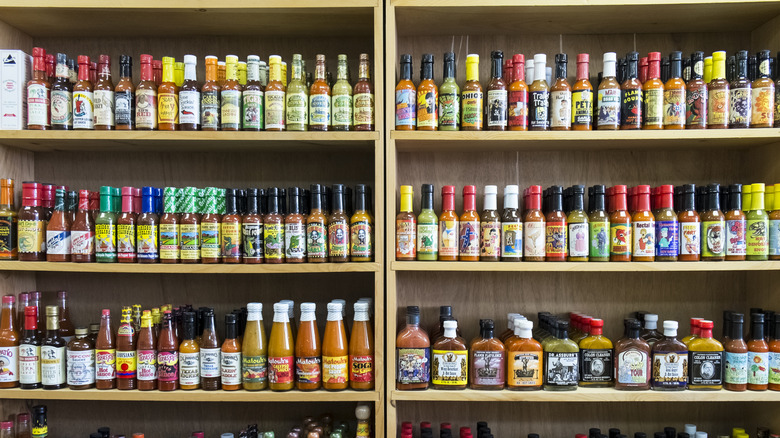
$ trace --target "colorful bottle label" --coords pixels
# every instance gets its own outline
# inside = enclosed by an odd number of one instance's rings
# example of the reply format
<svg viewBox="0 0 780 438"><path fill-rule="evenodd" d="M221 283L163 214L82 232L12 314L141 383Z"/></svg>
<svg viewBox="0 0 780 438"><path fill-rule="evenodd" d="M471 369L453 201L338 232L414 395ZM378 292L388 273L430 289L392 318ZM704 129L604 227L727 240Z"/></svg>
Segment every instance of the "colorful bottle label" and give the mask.
<svg viewBox="0 0 780 438"><path fill-rule="evenodd" d="M521 259L523 254L523 222L503 222L501 225L501 257L506 258Z"/></svg>
<svg viewBox="0 0 780 438"><path fill-rule="evenodd" d="M331 115L330 111L331 107L331 97L326 94L313 94L309 96L309 126L327 126L331 124Z"/></svg>
<svg viewBox="0 0 780 438"><path fill-rule="evenodd" d="M396 90L396 101L395 124L397 126L415 126L416 120L416 90L411 89Z"/></svg>
<svg viewBox="0 0 780 438"><path fill-rule="evenodd" d="M488 90L487 95L488 103L487 101L486 125L489 127L507 127L507 110L508 92L505 90Z"/></svg>
<svg viewBox="0 0 780 438"><path fill-rule="evenodd" d="M565 222L546 222L546 240L545 251L547 257L565 257L567 254L567 228Z"/></svg>
<svg viewBox="0 0 780 438"><path fill-rule="evenodd" d="M268 371L267 356L263 355L257 356L247 356L245 354L242 358L242 379L245 384L249 383L258 384L267 382Z"/></svg>
<svg viewBox="0 0 780 438"><path fill-rule="evenodd" d="M417 127L438 127L438 113L437 109L438 93L437 89L434 87L428 90L422 89L418 89L417 96Z"/></svg>
<svg viewBox="0 0 780 438"><path fill-rule="evenodd" d="M643 93L644 101L644 125L662 125L664 121L664 92L663 88L646 89Z"/></svg>
<svg viewBox="0 0 780 438"><path fill-rule="evenodd" d="M374 381L374 357L371 355L349 355L349 381L361 383L369 383Z"/></svg>
<svg viewBox="0 0 780 438"><path fill-rule="evenodd" d="M321 364L321 358L318 356L307 356L303 357L295 357L295 367L296 381L300 383L313 384L321 382L322 369Z"/></svg>
<svg viewBox="0 0 780 438"><path fill-rule="evenodd" d="M374 95L370 93L358 93L353 95L353 126L368 125L373 125L375 121L374 118Z"/></svg>
<svg viewBox="0 0 780 438"><path fill-rule="evenodd" d="M544 352L545 374L545 385L556 386L577 386L579 377L579 356L578 352Z"/></svg>
<svg viewBox="0 0 780 438"><path fill-rule="evenodd" d="M17 382L19 379L19 346L7 346L5 347L0 347L0 382Z"/></svg>
<svg viewBox="0 0 780 438"><path fill-rule="evenodd" d="M763 218L756 220L747 220L746 227L746 252L748 256L754 255L763 256L768 255L769 250L767 234L767 231L769 223L767 218Z"/></svg>
<svg viewBox="0 0 780 438"><path fill-rule="evenodd" d="M238 90L221 90L220 95L220 113L221 127L226 128L239 129L241 121L241 108L242 92Z"/></svg>
<svg viewBox="0 0 780 438"><path fill-rule="evenodd" d="M348 225L344 222L339 221L339 222L330 223L328 227L329 237L329 257L345 257L349 255L349 230Z"/></svg>
<svg viewBox="0 0 780 438"><path fill-rule="evenodd" d="M294 358L290 355L285 357L268 357L268 381L272 384L285 384L293 382L294 374L293 370L294 362Z"/></svg>
<svg viewBox="0 0 780 438"><path fill-rule="evenodd" d="M458 221L449 220L447 221L441 220L443 221L439 221L439 256L455 257L458 256L459 246L459 225Z"/></svg>
<svg viewBox="0 0 780 438"><path fill-rule="evenodd" d="M614 223L616 224L610 224L610 232L611 236L610 245L610 255L631 255L632 229L630 224Z"/></svg>
<svg viewBox="0 0 780 438"><path fill-rule="evenodd" d="M580 353L580 372L581 370L580 382L598 383L611 382L614 367L613 358L613 349L582 349Z"/></svg>
<svg viewBox="0 0 780 438"><path fill-rule="evenodd" d="M157 127L157 96L155 90L145 89L136 90L135 116L136 128L141 129L153 129ZM75 100L74 102L74 109L75 107ZM75 119L74 121L74 128L75 126Z"/></svg>
<svg viewBox="0 0 780 438"><path fill-rule="evenodd" d="M18 367L19 377L20 384L35 384L41 382L41 347L36 345L28 344L21 344L19 348L19 363Z"/></svg>
<svg viewBox="0 0 780 438"><path fill-rule="evenodd" d="M529 127L532 129L547 129L550 127L549 106L549 91L531 91L529 99L530 110L529 111Z"/></svg>
<svg viewBox="0 0 780 438"><path fill-rule="evenodd" d="M349 127L352 123L352 97L348 94L341 94L339 95L334 95L332 99L332 122L333 126Z"/></svg>
<svg viewBox="0 0 780 438"><path fill-rule="evenodd" d="M200 109L201 97L199 91L188 91L179 91L179 123L184 124L190 124L199 125L201 112Z"/></svg>
<svg viewBox="0 0 780 438"><path fill-rule="evenodd" d="M241 352L222 352L221 359L221 381L222 385L237 385L241 384L242 373L241 370Z"/></svg>
<svg viewBox="0 0 780 438"><path fill-rule="evenodd" d="M215 378L220 377L221 349L219 348L201 348L200 353L200 358L201 376L205 378Z"/></svg>
<svg viewBox="0 0 780 438"><path fill-rule="evenodd" d="M593 118L593 92L590 90L574 90L571 95L572 102L571 123L574 126L591 126Z"/></svg>
<svg viewBox="0 0 780 438"><path fill-rule="evenodd" d="M114 96L115 125L132 125L134 120L135 110L134 106L135 104L134 92L129 90L123 91L115 91Z"/></svg>
<svg viewBox="0 0 780 438"><path fill-rule="evenodd" d="M264 226L264 255L266 259L284 259L284 225L280 223L266 223Z"/></svg>
<svg viewBox="0 0 780 438"><path fill-rule="evenodd" d="M726 248L725 241L726 237L725 226L725 222L721 220L719 221L706 221L702 222L702 257L720 257L725 255Z"/></svg>
<svg viewBox="0 0 780 438"><path fill-rule="evenodd" d="M180 224L181 240L181 260L196 260L200 258L200 224Z"/></svg>
<svg viewBox="0 0 780 438"><path fill-rule="evenodd" d="M566 90L567 91L554 91L550 93L550 126L554 128L557 127L571 127L571 117L572 95L570 91Z"/></svg>
<svg viewBox="0 0 780 438"><path fill-rule="evenodd" d="M643 117L643 94L641 89L628 89L626 90L622 90L622 97L620 115L621 113L621 125L626 126L634 126L638 127L641 125Z"/></svg>
<svg viewBox="0 0 780 438"><path fill-rule="evenodd" d="M17 232L17 228L18 224L16 218L9 215L0 215L0 255L9 259L17 250L18 241Z"/></svg>
<svg viewBox="0 0 780 438"><path fill-rule="evenodd" d="M679 352L659 352L653 353L652 372L652 383L654 387L664 387L668 388L683 387L687 386L688 376L688 351L681 351Z"/></svg>
<svg viewBox="0 0 780 438"><path fill-rule="evenodd" d="M323 383L344 383L348 382L348 355L342 356L322 356L322 379Z"/></svg>
<svg viewBox="0 0 780 438"><path fill-rule="evenodd" d="M752 112L752 103L751 88L734 88L730 90L729 123L733 125L749 125L751 121L750 119Z"/></svg>
<svg viewBox="0 0 780 438"><path fill-rule="evenodd" d="M607 89L598 89L597 105L598 109L597 116L597 127L616 127L620 125L621 117L621 90L618 88L611 88Z"/></svg>
<svg viewBox="0 0 780 438"><path fill-rule="evenodd" d="M658 221L655 223L656 227L656 248L655 255L665 257L677 257L679 252L678 233L678 221Z"/></svg>
<svg viewBox="0 0 780 438"><path fill-rule="evenodd" d="M430 379L430 348L396 348L397 364L397 374L396 379L397 383L402 384L429 383Z"/></svg>
<svg viewBox="0 0 780 438"><path fill-rule="evenodd" d="M185 353L179 352L179 365L180 363L179 372L180 372L179 381L180 385L196 385L200 384L200 371L199 354L198 352L192 353Z"/></svg>
<svg viewBox="0 0 780 438"><path fill-rule="evenodd" d="M221 242L220 235L220 224L216 222L203 222L200 226L201 258L220 258L220 246Z"/></svg>
<svg viewBox="0 0 780 438"><path fill-rule="evenodd" d="M419 254L435 255L438 251L438 223L428 223L424 224L418 223L417 228L417 250Z"/></svg>
<svg viewBox="0 0 780 438"><path fill-rule="evenodd" d="M46 248L47 254L65 255L69 255L71 251L71 235L70 231L46 231Z"/></svg>
<svg viewBox="0 0 780 438"><path fill-rule="evenodd" d="M751 109L752 107L751 122L752 125L772 125L775 117L775 92L773 86L769 86L765 87L756 87L752 89L751 100Z"/></svg>
<svg viewBox="0 0 780 438"><path fill-rule="evenodd" d="M459 124L460 114L459 95L456 93L441 93L439 96L438 108L439 114L439 127L457 127Z"/></svg>
<svg viewBox="0 0 780 438"><path fill-rule="evenodd" d="M27 106L28 114L27 121L28 125L36 125L49 126L49 113L51 104L49 99L50 91L44 84L32 84L27 87Z"/></svg>
<svg viewBox="0 0 780 438"><path fill-rule="evenodd" d="M665 90L663 97L663 110L662 114L664 126L684 126L686 122L686 89L673 89L671 90Z"/></svg>
<svg viewBox="0 0 780 438"><path fill-rule="evenodd" d="M472 352L472 383L476 385L499 385L503 387L505 382L506 374L505 368L506 360L504 351L481 351L477 350Z"/></svg>
<svg viewBox="0 0 780 438"><path fill-rule="evenodd" d="M159 242L160 258L164 260L178 260L180 257L179 224L159 224L159 234L160 238Z"/></svg>
<svg viewBox="0 0 780 438"><path fill-rule="evenodd" d="M480 244L480 256L489 257L501 257L501 244L500 240L501 226L500 222L481 222L480 225L481 229L480 230L481 235Z"/></svg>
<svg viewBox="0 0 780 438"><path fill-rule="evenodd" d="M371 223L367 221L363 221L353 222L350 226L350 253L352 257L370 257L373 255L372 240L372 230Z"/></svg>
<svg viewBox="0 0 780 438"><path fill-rule="evenodd" d="M768 241L769 255L780 255L780 220L769 220ZM780 334L777 335L780 337Z"/></svg>
<svg viewBox="0 0 780 438"><path fill-rule="evenodd" d="M511 127L528 127L528 92L524 90L522 91L510 91L508 99L508 125Z"/></svg>
<svg viewBox="0 0 780 438"><path fill-rule="evenodd" d="M286 223L285 226L284 236L285 240L285 257L289 259L303 259L306 255L306 237L305 226L303 222L297 222L293 223Z"/></svg>
<svg viewBox="0 0 780 438"><path fill-rule="evenodd" d="M780 352L769 352L768 359L769 368L768 379L769 384L780 384Z"/></svg>
<svg viewBox="0 0 780 438"><path fill-rule="evenodd" d="M748 381L748 353L739 353L725 352L726 369L724 379L725 383L736 384L746 384Z"/></svg>
<svg viewBox="0 0 780 438"><path fill-rule="evenodd" d="M287 99L286 106L286 121L287 125L308 125L308 105L306 93L301 92L299 93L287 93L286 98Z"/></svg>
<svg viewBox="0 0 780 438"><path fill-rule="evenodd" d="M115 349L98 349L95 351L96 355L96 380L112 380L116 378L116 353Z"/></svg>
<svg viewBox="0 0 780 438"><path fill-rule="evenodd" d="M66 366L65 347L44 346L41 347L41 381L44 386L60 385L66 383Z"/></svg>
<svg viewBox="0 0 780 438"><path fill-rule="evenodd" d="M46 250L46 241L45 234L46 222L42 220L19 220L17 224L18 248L19 254L45 252Z"/></svg>
<svg viewBox="0 0 780 438"><path fill-rule="evenodd" d="M285 127L285 92L273 90L265 92L265 130L283 130Z"/></svg>
<svg viewBox="0 0 780 438"><path fill-rule="evenodd" d="M729 91L722 89L709 89L708 112L709 124L716 125L727 125L729 122L729 109L730 105L729 100Z"/></svg>
<svg viewBox="0 0 780 438"><path fill-rule="evenodd" d="M679 222L679 236L680 248L679 255L699 255L701 251L701 224L698 222Z"/></svg>
<svg viewBox="0 0 780 438"><path fill-rule="evenodd" d="M137 362L136 351L122 351L116 350L116 375L118 379L135 379L137 375Z"/></svg>
<svg viewBox="0 0 780 438"><path fill-rule="evenodd" d="M327 239L328 235L324 224L320 222L309 222L307 225L307 251L308 257L315 258L324 258L328 256Z"/></svg>
<svg viewBox="0 0 780 438"><path fill-rule="evenodd" d="M526 222L524 225L524 257L545 257L546 253L546 231L545 222Z"/></svg>
<svg viewBox="0 0 780 438"><path fill-rule="evenodd" d="M243 257L254 259L263 258L263 247L264 231L262 223L243 223L241 226Z"/></svg>
<svg viewBox="0 0 780 438"><path fill-rule="evenodd" d="M469 128L482 129L483 95L482 91L463 91L461 94L461 102L462 108L461 127L464 128Z"/></svg>
<svg viewBox="0 0 780 438"><path fill-rule="evenodd" d="M721 385L723 372L722 368L723 356L723 351L711 352L713 351L689 351L690 385Z"/></svg>
<svg viewBox="0 0 780 438"><path fill-rule="evenodd" d="M589 222L589 254L591 258L604 258L609 257L610 245L609 237L610 231L610 226L608 222L605 221Z"/></svg>
<svg viewBox="0 0 780 438"><path fill-rule="evenodd" d="M96 224L95 227L96 252L97 260L102 261L115 261L117 257L116 251L117 251L116 245L117 241L116 224Z"/></svg>
<svg viewBox="0 0 780 438"><path fill-rule="evenodd" d="M136 255L136 228L134 224L117 224L117 256L121 259L133 259Z"/></svg>
<svg viewBox="0 0 780 438"><path fill-rule="evenodd" d="M67 362L67 384L73 386L90 385L95 383L95 350L79 351L68 350L66 354Z"/></svg>
<svg viewBox="0 0 780 438"><path fill-rule="evenodd" d="M748 372L747 381L748 384L760 385L764 385L768 384L769 368L769 357L768 352L755 352L749 351L747 357Z"/></svg>
<svg viewBox="0 0 780 438"><path fill-rule="evenodd" d="M453 350L432 350L432 356L431 375L432 383L436 385L449 385L453 386L460 385L466 385L468 382L468 352L464 350L451 351Z"/></svg>
<svg viewBox="0 0 780 438"><path fill-rule="evenodd" d="M259 90L245 90L242 94L242 128L246 130L259 130L263 128L263 121L264 112L263 103L264 99L263 92Z"/></svg>
<svg viewBox="0 0 780 438"><path fill-rule="evenodd" d="M220 224L221 244L221 253L223 257L241 257L241 241L240 226L239 222L224 222Z"/></svg>
<svg viewBox="0 0 780 438"><path fill-rule="evenodd" d="M738 256L742 256L746 255L746 222L743 218L742 220L730 220L726 221L726 255L729 256L733 255Z"/></svg>
<svg viewBox="0 0 780 438"><path fill-rule="evenodd" d="M639 385L645 385L649 382L650 376L648 373L648 355L645 351L634 349L628 349L619 353L616 358L617 362L616 368L617 372L616 378L618 383L622 384L638 386Z"/></svg>
<svg viewBox="0 0 780 438"><path fill-rule="evenodd" d="M72 93L66 90L52 90L51 95L51 125L56 126L72 126L73 121L72 118Z"/></svg>
<svg viewBox="0 0 780 438"><path fill-rule="evenodd" d="M480 225L479 221L461 221L459 224L459 256L479 256L479 233Z"/></svg>
<svg viewBox="0 0 780 438"><path fill-rule="evenodd" d="M543 355L542 351L508 351L510 371L508 375L510 380L506 383L511 387L518 387L530 386L537 387L542 385L542 377L541 368Z"/></svg>
<svg viewBox="0 0 780 438"><path fill-rule="evenodd" d="M94 97L95 125L108 126L115 126L114 103L114 92L107 90L94 90Z"/></svg>
<svg viewBox="0 0 780 438"><path fill-rule="evenodd" d="M152 381L157 380L158 375L157 366L157 352L154 350L139 350L137 352L137 377L139 381Z"/></svg>
<svg viewBox="0 0 780 438"><path fill-rule="evenodd" d="M654 257L655 253L655 221L635 221L632 226L633 244L633 255L636 257Z"/></svg>
<svg viewBox="0 0 780 438"><path fill-rule="evenodd" d="M73 125L74 129L94 129L94 106L93 93L89 91L73 91Z"/></svg>
<svg viewBox="0 0 780 438"><path fill-rule="evenodd" d="M179 378L179 371L178 351L167 352L165 351L160 351L157 355L158 380L161 382L176 382Z"/></svg>
<svg viewBox="0 0 780 438"><path fill-rule="evenodd" d="M706 87L701 87L687 90L686 99L686 126L706 126L708 121L707 119L708 103L708 93Z"/></svg>
<svg viewBox="0 0 780 438"><path fill-rule="evenodd" d="M90 231L71 231L71 254L76 255L90 255L95 253L94 237L94 233Z"/></svg>
<svg viewBox="0 0 780 438"><path fill-rule="evenodd" d="M215 130L219 129L220 123L220 112L219 95L217 91L203 91L201 94L201 128L204 129Z"/></svg>

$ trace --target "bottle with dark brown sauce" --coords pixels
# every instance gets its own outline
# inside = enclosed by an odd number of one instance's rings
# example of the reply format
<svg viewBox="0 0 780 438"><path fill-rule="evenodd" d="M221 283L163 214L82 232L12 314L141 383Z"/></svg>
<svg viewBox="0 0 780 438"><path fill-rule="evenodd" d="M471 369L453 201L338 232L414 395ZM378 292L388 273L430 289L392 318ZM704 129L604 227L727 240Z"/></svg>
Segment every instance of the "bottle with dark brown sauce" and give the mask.
<svg viewBox="0 0 780 438"><path fill-rule="evenodd" d="M507 107L508 97L507 84L503 78L503 71L502 67L503 61L503 51L493 51L491 54L491 79L487 86L487 103L485 106L485 120L486 130L503 131L507 130Z"/></svg>

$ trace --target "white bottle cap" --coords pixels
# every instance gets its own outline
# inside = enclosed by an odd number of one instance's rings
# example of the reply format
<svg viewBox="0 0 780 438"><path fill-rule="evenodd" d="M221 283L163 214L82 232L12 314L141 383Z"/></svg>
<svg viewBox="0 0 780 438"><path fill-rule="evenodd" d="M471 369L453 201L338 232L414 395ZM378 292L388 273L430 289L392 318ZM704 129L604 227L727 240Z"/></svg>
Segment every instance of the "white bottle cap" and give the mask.
<svg viewBox="0 0 780 438"><path fill-rule="evenodd" d="M522 338L531 338L532 336L533 322L523 319L515 319L514 324L514 334Z"/></svg>
<svg viewBox="0 0 780 438"><path fill-rule="evenodd" d="M687 433L692 438L694 437L697 430L696 425L692 424L685 424L684 427L684 433Z"/></svg>
<svg viewBox="0 0 780 438"><path fill-rule="evenodd" d="M705 432L701 431L697 431L695 434L695 438L707 438L708 436L709 435Z"/></svg>
<svg viewBox="0 0 780 438"><path fill-rule="evenodd" d="M260 61L260 60L259 56L255 55L248 55L247 58L247 63L252 62L259 63Z"/></svg>
<svg viewBox="0 0 780 438"><path fill-rule="evenodd" d="M247 321L255 321L262 320L262 303L252 302L247 304Z"/></svg>
<svg viewBox="0 0 780 438"><path fill-rule="evenodd" d="M455 338L457 335L457 321L453 320L448 320L443 322L444 332L444 337L451 338Z"/></svg>
<svg viewBox="0 0 780 438"><path fill-rule="evenodd" d="M327 318L328 321L337 321L342 320L342 304L337 302L330 302L327 306L328 313Z"/></svg>
<svg viewBox="0 0 780 438"><path fill-rule="evenodd" d="M279 302L274 304L273 308L274 312L273 322L278 322L282 323L289 322L288 312L288 308L287 304Z"/></svg>
<svg viewBox="0 0 780 438"><path fill-rule="evenodd" d="M309 302L305 302L300 304L300 309L301 313L300 322L307 321L312 321L316 320L315 312L316 310L316 304Z"/></svg>
<svg viewBox="0 0 780 438"><path fill-rule="evenodd" d="M197 65L197 57L194 55L184 55L183 62L188 65Z"/></svg>
<svg viewBox="0 0 780 438"><path fill-rule="evenodd" d="M535 54L534 57L534 82L544 80L546 80L546 54Z"/></svg>
<svg viewBox="0 0 780 438"><path fill-rule="evenodd" d="M676 321L665 320L663 323L664 336L669 337L676 337L677 335L678 326L678 322Z"/></svg>
<svg viewBox="0 0 780 438"><path fill-rule="evenodd" d="M643 328L652 330L657 329L658 314L646 314L644 317L645 327Z"/></svg>
<svg viewBox="0 0 780 438"><path fill-rule="evenodd" d="M517 185L507 185L504 190L504 208L506 209L510 208L513 209L517 209L519 204L518 203L518 197L519 189Z"/></svg>
<svg viewBox="0 0 780 438"><path fill-rule="evenodd" d="M487 185L484 189L485 193L484 204L484 210L497 210L497 186L493 185Z"/></svg>

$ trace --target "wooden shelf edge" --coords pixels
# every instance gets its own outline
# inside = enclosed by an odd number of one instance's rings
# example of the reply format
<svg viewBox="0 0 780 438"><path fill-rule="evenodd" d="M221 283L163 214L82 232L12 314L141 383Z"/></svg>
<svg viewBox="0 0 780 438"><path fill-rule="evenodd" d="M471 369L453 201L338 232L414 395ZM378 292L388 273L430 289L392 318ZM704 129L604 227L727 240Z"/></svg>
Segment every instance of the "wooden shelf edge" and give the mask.
<svg viewBox="0 0 780 438"><path fill-rule="evenodd" d="M692 141L731 140L739 142L758 141L775 142L780 141L780 128L756 128L752 129L705 130L649 130L627 131L547 131L543 132L523 131L481 131L477 132L461 131L390 131L390 138L397 141L469 141L508 141L517 142L600 141Z"/></svg>
<svg viewBox="0 0 780 438"><path fill-rule="evenodd" d="M446 402L458 401L463 402L580 402L587 403L626 402L780 402L780 392L772 391L756 391L734 392L724 390L718 391L692 391L688 390L679 392L659 391L621 391L610 388L579 388L575 391L558 392L550 391L480 391L468 389L457 391L434 390L418 391L403 391L393 390L390 395L391 401Z"/></svg>
<svg viewBox="0 0 780 438"><path fill-rule="evenodd" d="M249 4L236 0L231 0L215 3L204 0L194 0L190 2L175 0L167 0L162 2L151 0L140 0L130 3L120 3L116 5L111 5L110 9L204 9L213 10L236 9L247 11L269 9L288 9L293 10L316 9L372 8L379 3L375 0L343 0L324 6L322 2L317 0L299 0L292 2L281 0L266 0ZM72 0L64 2L55 2L47 0L9 0L4 2L4 7L27 8L93 9L98 8L108 8L105 2L97 0Z"/></svg>
<svg viewBox="0 0 780 438"><path fill-rule="evenodd" d="M339 263L267 264L252 265L248 264L158 264L90 263L0 261L0 271L51 272L127 273L134 274L269 274L286 273L290 274L303 273L371 272L379 272L382 268L381 264L375 262L365 263Z"/></svg>
<svg viewBox="0 0 780 438"><path fill-rule="evenodd" d="M631 7L647 5L673 5L680 4L679 0L638 0L618 2L611 0L495 0L490 2L490 7L559 7L604 6L617 7L622 6ZM476 7L483 8L488 5L475 4L472 0L449 0L445 2L438 0L391 0L391 6L396 7L432 7L436 8L459 7ZM748 3L759 4L768 3L764 0L757 1L737 0L715 0L707 3L718 5L723 4L727 5L741 3Z"/></svg>
<svg viewBox="0 0 780 438"><path fill-rule="evenodd" d="M193 390L189 391L181 390L173 391L101 390L94 389L80 390L63 389L59 390L45 390L41 389L27 390L14 388L0 390L0 399L66 400L107 401L147 401L178 402L323 402L346 401L377 401L381 398L378 390L368 391L356 391L348 390L337 392L331 392L323 390L310 392L293 391L275 392L269 390L257 391L215 391Z"/></svg>
<svg viewBox="0 0 780 438"><path fill-rule="evenodd" d="M775 270L780 270L780 261L775 261L689 262L565 262L558 263L538 262L520 262L516 263L498 262L481 262L393 261L390 265L392 271L438 271L487 272L713 272L717 271L724 272Z"/></svg>
<svg viewBox="0 0 780 438"><path fill-rule="evenodd" d="M21 140L28 141L51 141L88 140L127 141L145 141L152 142L175 141L226 141L224 142L253 140L262 141L280 141L284 142L307 141L323 142L372 141L379 140L381 134L377 131L333 132L288 131L280 132L261 131L257 132L239 131L234 132L212 131L117 131L98 131L94 130L82 131L66 131L0 130L0 142Z"/></svg>

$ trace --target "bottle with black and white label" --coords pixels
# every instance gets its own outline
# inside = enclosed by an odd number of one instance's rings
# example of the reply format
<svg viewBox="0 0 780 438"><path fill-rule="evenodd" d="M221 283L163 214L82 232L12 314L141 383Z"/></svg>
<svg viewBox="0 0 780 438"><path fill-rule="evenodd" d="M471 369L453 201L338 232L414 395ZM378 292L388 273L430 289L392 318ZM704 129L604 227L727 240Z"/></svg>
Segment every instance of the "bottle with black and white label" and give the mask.
<svg viewBox="0 0 780 438"><path fill-rule="evenodd" d="M24 321L25 323L23 335L19 348L19 378L21 389L34 389L41 388L41 348L42 340L37 334L37 307L27 305L24 309Z"/></svg>
<svg viewBox="0 0 780 438"><path fill-rule="evenodd" d="M225 315L226 335L221 350L221 360L220 364L221 374L221 382L223 390L237 390L242 389L242 375L241 344L237 339L237 317L234 313Z"/></svg>
<svg viewBox="0 0 780 438"><path fill-rule="evenodd" d="M41 347L41 374L43 389L60 389L66 387L66 359L65 354L66 344L64 339L59 335L59 308L56 306L46 306L46 321L47 331Z"/></svg>
<svg viewBox="0 0 780 438"><path fill-rule="evenodd" d="M221 352L219 339L215 328L214 317L214 313L212 309L208 309L204 315L204 321L200 349L200 367L201 387L205 390L216 390L220 389L220 380Z"/></svg>
<svg viewBox="0 0 780 438"><path fill-rule="evenodd" d="M580 341L579 345L580 349L580 380L579 385L589 387L610 387L613 383L613 345L610 339L603 335L603 320L599 319L590 319L589 335Z"/></svg>
<svg viewBox="0 0 780 438"><path fill-rule="evenodd" d="M568 337L568 333L569 325L568 321L555 321L552 326L554 330L553 334L553 338L544 343L544 390L555 391L572 391L577 389L579 377L579 348L577 344Z"/></svg>
<svg viewBox="0 0 780 438"><path fill-rule="evenodd" d="M197 131L200 125L201 111L201 95L197 80L196 70L197 64L197 57L193 55L184 55L184 82L179 90L179 129L189 131Z"/></svg>
<svg viewBox="0 0 780 438"><path fill-rule="evenodd" d="M713 321L705 320L699 321L700 336L693 339L688 346L689 350L689 356L688 360L690 372L688 387L692 390L720 390L723 386L722 375L724 351L723 345L718 341L712 338Z"/></svg>
<svg viewBox="0 0 780 438"><path fill-rule="evenodd" d="M663 338L654 344L652 351L652 379L651 384L653 390L670 390L674 391L686 389L688 378L688 349L685 344L677 339L678 321L663 321Z"/></svg>
<svg viewBox="0 0 780 438"><path fill-rule="evenodd" d="M549 88L546 79L546 54L536 54L534 57L534 79L529 88L529 130L534 131L546 131L550 129L549 106Z"/></svg>

